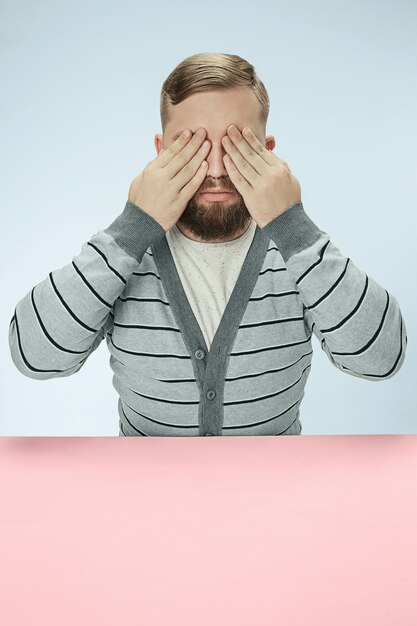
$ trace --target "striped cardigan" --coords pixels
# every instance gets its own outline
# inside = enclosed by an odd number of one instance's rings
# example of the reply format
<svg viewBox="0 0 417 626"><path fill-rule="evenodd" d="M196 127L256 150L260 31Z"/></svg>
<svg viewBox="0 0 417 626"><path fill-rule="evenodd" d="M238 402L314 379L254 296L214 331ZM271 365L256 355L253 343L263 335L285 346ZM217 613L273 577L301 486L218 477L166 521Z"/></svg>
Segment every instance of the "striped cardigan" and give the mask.
<svg viewBox="0 0 417 626"><path fill-rule="evenodd" d="M9 326L9 344L14 364L23 375L41 380L76 374L105 337L109 351L114 387L118 393L119 436L276 435L297 435L301 433L300 407L312 360L311 336L313 332L331 363L345 373L377 382L393 376L403 364L407 340L406 329L397 299L339 251L326 232L319 229L306 213L301 201L261 228L257 224L255 234L209 350L183 289L163 227L139 207L128 201L122 213L105 229L93 234L70 264L53 271L18 302Z"/></svg>

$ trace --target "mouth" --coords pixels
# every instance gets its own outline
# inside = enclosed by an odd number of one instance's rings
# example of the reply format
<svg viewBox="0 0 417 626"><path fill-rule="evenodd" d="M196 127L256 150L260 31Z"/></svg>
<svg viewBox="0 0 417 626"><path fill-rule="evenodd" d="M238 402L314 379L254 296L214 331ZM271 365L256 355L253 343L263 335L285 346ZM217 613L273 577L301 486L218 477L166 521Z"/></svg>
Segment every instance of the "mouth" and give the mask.
<svg viewBox="0 0 417 626"><path fill-rule="evenodd" d="M229 191L208 191L200 193L202 196L207 199L220 201L228 198L233 195L233 192Z"/></svg>

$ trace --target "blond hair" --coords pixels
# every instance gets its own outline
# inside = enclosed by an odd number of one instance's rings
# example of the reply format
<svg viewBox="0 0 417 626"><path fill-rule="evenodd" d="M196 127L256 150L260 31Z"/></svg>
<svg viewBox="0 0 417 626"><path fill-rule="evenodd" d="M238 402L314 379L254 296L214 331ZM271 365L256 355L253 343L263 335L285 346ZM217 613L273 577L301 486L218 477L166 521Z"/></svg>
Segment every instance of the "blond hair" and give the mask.
<svg viewBox="0 0 417 626"><path fill-rule="evenodd" d="M186 58L176 66L163 83L160 96L160 115L163 134L170 117L170 106L178 104L194 93L209 91L221 91L240 86L247 86L252 89L259 103L259 118L265 133L270 104L268 94L263 83L256 74L254 66L238 55L219 53L199 53Z"/></svg>

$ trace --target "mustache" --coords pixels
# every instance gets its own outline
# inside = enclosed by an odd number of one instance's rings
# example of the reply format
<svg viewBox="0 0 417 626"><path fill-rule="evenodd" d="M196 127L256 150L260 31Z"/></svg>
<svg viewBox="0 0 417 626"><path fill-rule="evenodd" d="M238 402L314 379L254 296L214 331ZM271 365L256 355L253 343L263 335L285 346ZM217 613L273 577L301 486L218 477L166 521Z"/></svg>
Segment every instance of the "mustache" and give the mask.
<svg viewBox="0 0 417 626"><path fill-rule="evenodd" d="M200 188L200 193L215 191L218 192L234 192L235 188L232 186L225 186L218 184L213 184L208 186Z"/></svg>

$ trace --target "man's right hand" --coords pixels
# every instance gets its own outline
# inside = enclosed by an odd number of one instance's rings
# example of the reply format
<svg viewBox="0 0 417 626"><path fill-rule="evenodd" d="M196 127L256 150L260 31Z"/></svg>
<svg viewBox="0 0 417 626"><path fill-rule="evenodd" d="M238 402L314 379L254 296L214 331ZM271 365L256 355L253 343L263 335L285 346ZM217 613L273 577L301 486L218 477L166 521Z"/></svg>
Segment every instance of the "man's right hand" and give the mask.
<svg viewBox="0 0 417 626"><path fill-rule="evenodd" d="M207 132L200 128L193 134L189 131L190 137L184 137L183 133L166 150L162 149L156 158L149 162L144 169L133 181L130 186L128 200L146 212L167 231L178 221L188 202L201 186L206 175L207 167L202 163L210 148L210 141L207 146L202 145ZM200 136L199 132L204 131Z"/></svg>

